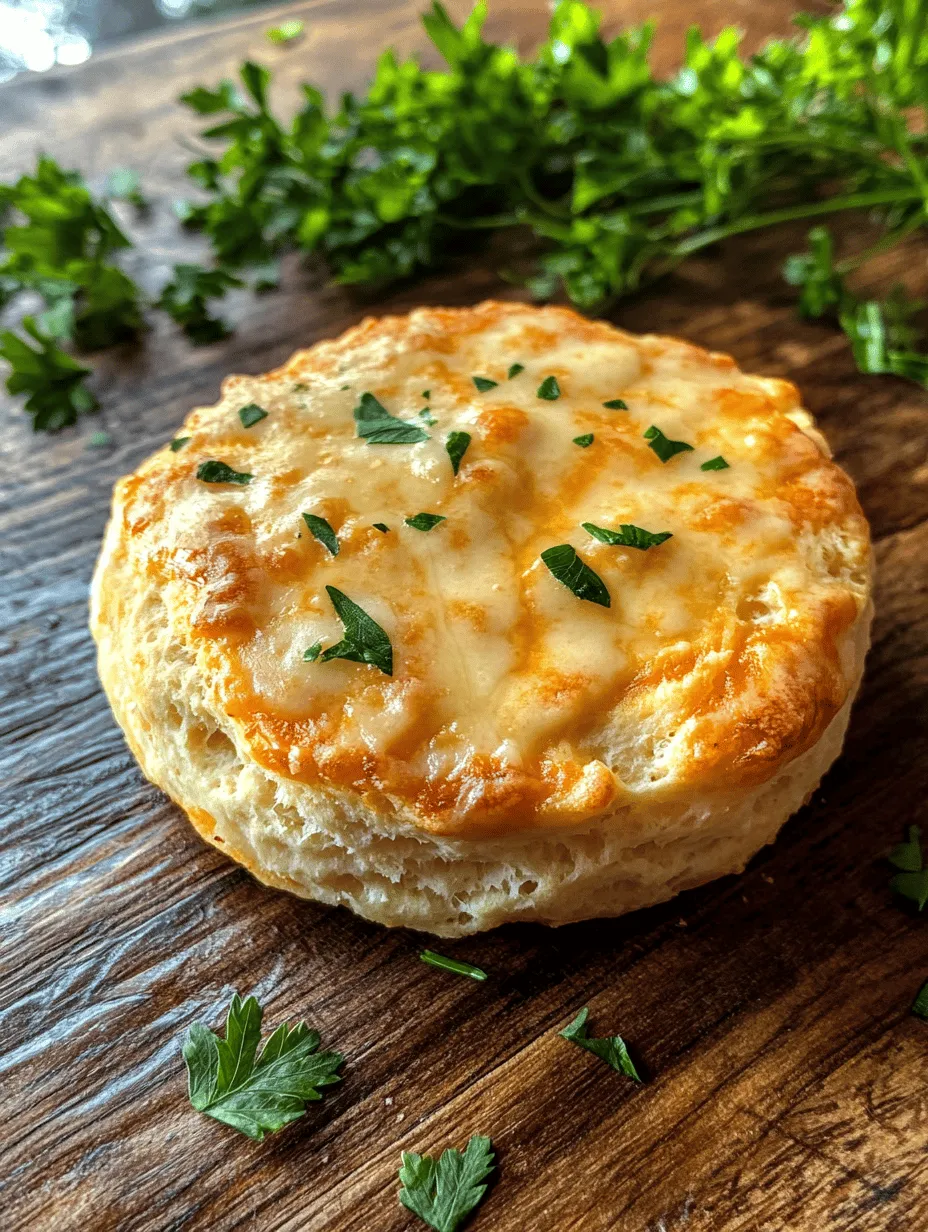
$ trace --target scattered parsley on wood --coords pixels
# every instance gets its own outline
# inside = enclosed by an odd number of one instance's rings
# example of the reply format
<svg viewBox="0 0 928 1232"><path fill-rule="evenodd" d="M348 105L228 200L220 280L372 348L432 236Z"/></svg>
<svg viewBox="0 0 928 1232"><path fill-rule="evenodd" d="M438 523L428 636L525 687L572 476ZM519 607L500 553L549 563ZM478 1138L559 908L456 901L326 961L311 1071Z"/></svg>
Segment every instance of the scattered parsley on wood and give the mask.
<svg viewBox="0 0 928 1232"><path fill-rule="evenodd" d="M363 392L353 413L357 428L357 435L372 445L410 444L430 440L428 434L419 426L395 417L369 392Z"/></svg>
<svg viewBox="0 0 928 1232"><path fill-rule="evenodd" d="M305 27L304 21L300 19L292 19L283 22L279 25L266 31L266 36L270 42L277 44L286 44L294 41L303 34Z"/></svg>
<svg viewBox="0 0 928 1232"><path fill-rule="evenodd" d="M547 376L541 383L536 392L536 396L542 400L553 401L558 399L561 395L561 391L556 377L552 376Z"/></svg>
<svg viewBox="0 0 928 1232"><path fill-rule="evenodd" d="M668 439L660 429L653 425L644 432L644 438L649 441L649 446L661 461L665 463L678 454L684 452L692 451L694 447L685 442Z"/></svg>
<svg viewBox="0 0 928 1232"><path fill-rule="evenodd" d="M922 987L916 997L911 1008L913 1014L927 1021L928 1021L928 981Z"/></svg>
<svg viewBox="0 0 928 1232"><path fill-rule="evenodd" d="M421 512L404 520L406 525L421 532L429 532L446 519L444 515L438 515L426 512Z"/></svg>
<svg viewBox="0 0 928 1232"><path fill-rule="evenodd" d="M616 1071L630 1077L640 1084L642 1080L629 1054L623 1039L618 1035L599 1039L589 1037L586 1025L589 1012L588 1008L584 1007L569 1026L559 1033L562 1037L571 1041L602 1059Z"/></svg>
<svg viewBox="0 0 928 1232"><path fill-rule="evenodd" d="M241 424L244 429L249 429L265 418L266 418L268 413L255 403L250 403L240 408L238 413Z"/></svg>
<svg viewBox="0 0 928 1232"><path fill-rule="evenodd" d="M453 1148L444 1151L438 1159L404 1151L399 1176L401 1184L399 1195L401 1203L437 1232L457 1232L484 1197L487 1189L486 1179L495 1168L491 1140L487 1137L473 1135L463 1153Z"/></svg>
<svg viewBox="0 0 928 1232"><path fill-rule="evenodd" d="M339 659L368 664L376 667L390 677L393 673L393 655L391 642L384 629L357 604L337 588L327 585L326 590L344 629L344 636L342 640L326 649L319 657L322 662Z"/></svg>
<svg viewBox="0 0 928 1232"><path fill-rule="evenodd" d="M572 443L582 448L588 448L593 442L595 438L593 433L585 433L573 438Z"/></svg>
<svg viewBox="0 0 928 1232"><path fill-rule="evenodd" d="M542 561L554 577L581 599L586 600L607 608L611 606L611 598L604 582L582 559L570 544L562 544L543 550L540 557Z"/></svg>
<svg viewBox="0 0 928 1232"><path fill-rule="evenodd" d="M624 546L643 550L647 550L664 542L673 536L671 532L650 532L633 524L621 524L618 531L604 528L585 521L581 527L599 541L612 546Z"/></svg>
<svg viewBox="0 0 928 1232"><path fill-rule="evenodd" d="M206 269L195 264L181 263L174 266L172 279L163 289L157 305L174 319L194 345L208 345L226 338L231 331L224 321L210 314L209 303L224 296L229 289L243 285L241 280L224 269Z"/></svg>
<svg viewBox="0 0 928 1232"><path fill-rule="evenodd" d="M446 443L446 449L451 462L454 475L458 474L461 462L472 440L471 435L463 431L455 431L449 434Z"/></svg>
<svg viewBox="0 0 928 1232"><path fill-rule="evenodd" d="M91 372L58 346L55 338L42 332L32 317L25 317L22 322L23 331L38 345L33 346L12 331L0 332L0 356L10 364L11 371L6 380L7 390L12 394L26 394L25 410L32 418L33 431L47 430L53 431L75 423L80 416L96 409L98 402L83 382Z"/></svg>
<svg viewBox="0 0 928 1232"><path fill-rule="evenodd" d="M928 870L925 866L920 838L922 832L918 826L913 825L908 828L906 841L896 846L889 854L888 860L898 871L891 881L891 889L902 897L916 904L919 911L923 910L928 900Z"/></svg>
<svg viewBox="0 0 928 1232"><path fill-rule="evenodd" d="M188 1071L190 1103L199 1111L234 1128L253 1139L262 1141L266 1133L275 1132L304 1114L307 1102L321 1100L320 1089L341 1081L337 1072L343 1058L336 1052L318 1052L321 1036L301 1022L292 1028L282 1023L269 1038L258 1055L263 1011L253 995L244 1001L235 993L228 1012L224 1039L199 1023L190 1028L183 1046L183 1055Z"/></svg>
<svg viewBox="0 0 928 1232"><path fill-rule="evenodd" d="M486 392L494 388L498 387L498 382L491 379L480 376L474 376L472 379L474 385L479 392Z"/></svg>
<svg viewBox="0 0 928 1232"><path fill-rule="evenodd" d="M304 522L314 537L325 546L333 557L338 555L340 550L338 539L333 529L327 520L317 515L306 513L302 514Z"/></svg>
<svg viewBox="0 0 928 1232"><path fill-rule="evenodd" d="M730 465L721 455L719 455L701 464L700 470L705 472L729 469Z"/></svg>
<svg viewBox="0 0 928 1232"><path fill-rule="evenodd" d="M486 973L478 967L469 963L451 959L427 949L421 952L419 956L422 961L437 968L465 976L477 981L484 981L488 978Z"/></svg>
<svg viewBox="0 0 928 1232"><path fill-rule="evenodd" d="M196 474L197 479L207 483L228 483L245 486L253 480L253 474L239 472L222 461L214 460L209 460L201 463L198 468Z"/></svg>

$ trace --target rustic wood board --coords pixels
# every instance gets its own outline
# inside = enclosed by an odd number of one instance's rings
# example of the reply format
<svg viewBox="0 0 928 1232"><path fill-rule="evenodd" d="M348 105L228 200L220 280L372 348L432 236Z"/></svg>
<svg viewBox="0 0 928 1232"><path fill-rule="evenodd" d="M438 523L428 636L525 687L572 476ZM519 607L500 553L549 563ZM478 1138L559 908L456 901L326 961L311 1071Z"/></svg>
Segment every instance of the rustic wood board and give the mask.
<svg viewBox="0 0 928 1232"><path fill-rule="evenodd" d="M928 396L906 383L856 375L843 341L827 327L797 322L776 266L802 231L731 245L614 314L622 326L673 332L734 354L746 368L796 379L858 486L873 527L879 571L875 641L843 757L812 801L747 871L628 918L561 929L516 926L441 948L492 972L482 986L421 965L421 939L267 890L199 841L176 810L139 776L98 687L86 621L87 588L113 481L169 437L190 405L212 401L227 371L260 372L370 312L512 294L488 257L375 301L323 286L318 273L290 266L281 292L233 299L234 338L196 351L160 320L143 346L104 357L98 368L104 415L51 438L34 438L13 406L2 410L0 656L3 705L2 914L2 1226L19 1229L299 1229L303 1232L402 1232L417 1225L395 1200L400 1150L436 1151L478 1132L493 1135L501 1174L472 1227L499 1232L915 1232L928 1227L928 1027L907 1012L928 967L924 922L892 900L882 856L906 824L925 820L928 780ZM138 166L157 204L150 222L137 226L137 276L155 288L170 262L197 250L170 219L193 126L172 100L183 89L229 72L248 54L276 66L282 100L305 75L333 89L361 85L385 41L407 50L425 43L408 0L320 0L279 11L307 17L307 38L293 49L272 49L262 35L278 11L156 36L72 69L0 89L2 179L27 167L40 147L98 181L113 164ZM257 1145L190 1110L179 1044L192 1021L217 1025L233 988L259 994L272 1022L305 1015L346 1055L345 1081L289 1130ZM753 40L787 28L788 0L751 6L726 0L666 0L657 59L671 64L685 23L744 20ZM635 1088L556 1035L585 1003L597 1028L623 1031L651 1079ZM490 28L528 47L541 31L542 8L496 0ZM925 253L908 253L881 273L922 276ZM647 4L610 4L610 24L645 16ZM88 434L104 425L115 439L109 449L87 450Z"/></svg>

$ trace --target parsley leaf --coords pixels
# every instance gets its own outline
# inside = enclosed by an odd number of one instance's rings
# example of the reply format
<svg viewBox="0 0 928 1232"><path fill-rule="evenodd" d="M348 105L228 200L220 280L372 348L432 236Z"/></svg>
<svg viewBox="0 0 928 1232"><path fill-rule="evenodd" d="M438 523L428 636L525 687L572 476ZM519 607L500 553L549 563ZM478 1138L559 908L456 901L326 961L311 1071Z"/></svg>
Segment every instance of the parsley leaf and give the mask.
<svg viewBox="0 0 928 1232"><path fill-rule="evenodd" d="M368 444L405 444L421 442L430 439L427 433L422 428L391 415L371 393L363 392L353 412L359 438L367 439Z"/></svg>
<svg viewBox="0 0 928 1232"><path fill-rule="evenodd" d="M209 460L201 463L196 472L196 479L209 483L229 483L245 486L253 480L253 474L238 472L224 462L216 460Z"/></svg>
<svg viewBox="0 0 928 1232"><path fill-rule="evenodd" d="M190 1028L182 1048L188 1072L190 1101L194 1108L260 1142L268 1132L275 1132L304 1114L307 1102L322 1099L318 1089L341 1081L336 1071L343 1061L340 1053L317 1052L321 1036L301 1022L292 1028L283 1023L273 1032L258 1056L263 1011L253 995L244 1001L235 993L228 1012L224 1040L199 1023Z"/></svg>
<svg viewBox="0 0 928 1232"><path fill-rule="evenodd" d="M607 608L611 606L611 599L608 591L602 580L580 557L571 545L563 544L543 550L540 558L553 576L581 599L587 600Z"/></svg>
<svg viewBox="0 0 928 1232"><path fill-rule="evenodd" d="M692 451L693 447L685 442L672 440L666 437L660 429L653 425L644 432L644 438L648 440L649 446L663 463L667 462L678 453Z"/></svg>
<svg viewBox="0 0 928 1232"><path fill-rule="evenodd" d="M239 409L238 415L243 428L248 429L267 417L268 413L255 403L249 403Z"/></svg>
<svg viewBox="0 0 928 1232"><path fill-rule="evenodd" d="M453 1148L444 1151L438 1159L409 1152L403 1152L399 1178L402 1187L399 1194L401 1203L437 1232L456 1232L484 1197L487 1187L483 1182L494 1169L492 1145L488 1137L473 1135L463 1153Z"/></svg>
<svg viewBox="0 0 928 1232"><path fill-rule="evenodd" d="M283 22L278 26L266 30L266 36L271 43L284 44L294 41L303 34L305 27L304 21L299 19L292 19Z"/></svg>
<svg viewBox="0 0 928 1232"><path fill-rule="evenodd" d="M891 881L891 888L901 896L915 903L919 911L923 910L928 900L928 868L925 867L920 839L921 831L919 827L914 825L909 827L906 841L896 846L889 854L888 860L898 871Z"/></svg>
<svg viewBox="0 0 928 1232"><path fill-rule="evenodd" d="M922 987L916 997L911 1008L913 1014L928 1021L928 981Z"/></svg>
<svg viewBox="0 0 928 1232"><path fill-rule="evenodd" d="M379 531L384 534L389 533L389 528L386 524L381 522L373 523L373 527Z"/></svg>
<svg viewBox="0 0 928 1232"><path fill-rule="evenodd" d="M325 650L320 657L323 662L335 659L341 659L373 665L390 677L393 673L393 655L391 642L383 628L341 591L327 584L326 589L344 629L344 639Z"/></svg>
<svg viewBox="0 0 928 1232"><path fill-rule="evenodd" d="M421 512L413 516L405 519L405 524L422 532L427 532L432 530L440 523L447 519L442 515L438 515L426 512Z"/></svg>
<svg viewBox="0 0 928 1232"><path fill-rule="evenodd" d="M191 437L188 436L184 437L180 437L176 438L170 442L169 447L172 452L177 452L185 446L191 439Z"/></svg>
<svg viewBox="0 0 928 1232"><path fill-rule="evenodd" d="M225 322L209 314L208 301L223 297L228 289L242 285L241 280L222 269L209 270L196 265L184 263L173 266L173 278L164 288L157 304L176 321L195 345L208 345L227 337L230 331Z"/></svg>
<svg viewBox="0 0 928 1232"><path fill-rule="evenodd" d="M608 409L623 410L628 410L628 405L621 399L617 398L605 402L602 404L604 408Z"/></svg>
<svg viewBox="0 0 928 1232"><path fill-rule="evenodd" d="M582 448L587 448L592 444L595 438L593 433L586 433L578 436L572 439L572 442Z"/></svg>
<svg viewBox="0 0 928 1232"><path fill-rule="evenodd" d="M582 526L589 534L601 542L613 546L625 546L645 550L660 544L672 537L671 532L650 532L633 524L621 524L618 531L600 527L585 521Z"/></svg>
<svg viewBox="0 0 928 1232"><path fill-rule="evenodd" d="M10 364L11 371L6 380L7 390L12 394L27 393L25 409L32 418L33 431L56 430L75 423L79 416L96 409L97 401L83 383L90 371L56 346L55 338L42 334L33 317L25 317L22 322L23 329L39 346L34 347L12 331L0 332L0 356Z"/></svg>
<svg viewBox="0 0 928 1232"><path fill-rule="evenodd" d="M520 363L513 363L509 368L507 374L508 379L513 379L525 370L525 366Z"/></svg>
<svg viewBox="0 0 928 1232"><path fill-rule="evenodd" d="M701 464L700 470L704 472L722 470L730 468L730 464L720 455L719 455Z"/></svg>
<svg viewBox="0 0 928 1232"><path fill-rule="evenodd" d="M305 650L303 656L304 661L313 662L318 659L322 651L322 645L321 641L318 641Z"/></svg>
<svg viewBox="0 0 928 1232"><path fill-rule="evenodd" d="M448 958L433 951L426 949L420 953L419 957L423 962L441 969L468 977L478 981L484 981L488 978L485 972L472 964Z"/></svg>
<svg viewBox="0 0 928 1232"><path fill-rule="evenodd" d="M475 376L471 378L478 392L485 392L491 389L498 387L498 382L481 376Z"/></svg>
<svg viewBox="0 0 928 1232"><path fill-rule="evenodd" d="M451 462L454 474L458 474L461 461L473 439L469 433L462 431L455 431L449 434L446 443L446 449Z"/></svg>
<svg viewBox="0 0 928 1232"><path fill-rule="evenodd" d="M536 395L539 399L551 401L556 400L561 396L561 391L556 377L552 376L547 376L542 382L536 391Z"/></svg>
<svg viewBox="0 0 928 1232"><path fill-rule="evenodd" d="M340 548L335 532L327 520L315 514L303 513L302 517L312 535L326 547L333 557L339 554Z"/></svg>
<svg viewBox="0 0 928 1232"><path fill-rule="evenodd" d="M630 1077L640 1084L642 1080L628 1053L626 1045L619 1035L598 1039L588 1037L586 1023L589 1012L588 1008L584 1007L569 1026L559 1033L562 1037L575 1043L603 1060L618 1072Z"/></svg>

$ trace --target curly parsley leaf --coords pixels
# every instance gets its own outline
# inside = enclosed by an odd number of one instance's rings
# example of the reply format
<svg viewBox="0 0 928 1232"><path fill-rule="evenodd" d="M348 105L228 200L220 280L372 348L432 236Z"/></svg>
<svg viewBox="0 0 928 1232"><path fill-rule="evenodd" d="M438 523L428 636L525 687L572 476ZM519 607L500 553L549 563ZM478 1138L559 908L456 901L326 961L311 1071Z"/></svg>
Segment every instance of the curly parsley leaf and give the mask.
<svg viewBox="0 0 928 1232"><path fill-rule="evenodd" d="M389 638L383 628L346 595L334 587L327 585L326 590L344 629L344 638L338 643L326 649L319 658L323 662L338 658L367 664L377 667L388 676L393 675L393 652Z"/></svg>
<svg viewBox="0 0 928 1232"><path fill-rule="evenodd" d="M194 1108L260 1142L266 1133L275 1132L305 1114L306 1103L321 1099L320 1089L341 1081L337 1071L344 1058L336 1052L318 1052L321 1036L301 1022L292 1028L282 1023L269 1038L258 1055L263 1011L253 995L244 1001L235 993L228 1012L224 1039L199 1023L190 1028L182 1048L187 1069L190 1101Z"/></svg>
<svg viewBox="0 0 928 1232"><path fill-rule="evenodd" d="M243 428L248 430L266 417L268 413L255 403L249 403L239 409L238 415Z"/></svg>
<svg viewBox="0 0 928 1232"><path fill-rule="evenodd" d="M426 512L421 512L404 520L406 525L419 531L424 532L429 532L446 519L444 515L438 515Z"/></svg>
<svg viewBox="0 0 928 1232"><path fill-rule="evenodd" d="M32 418L33 429L54 431L77 422L78 417L97 408L97 400L83 383L90 371L57 346L54 337L43 334L32 317L25 317L21 326L37 346L33 346L12 331L0 332L0 356L12 367L5 384L11 394L26 394L25 410Z"/></svg>
<svg viewBox="0 0 928 1232"><path fill-rule="evenodd" d="M909 827L906 841L896 846L887 857L890 863L899 870L891 881L891 889L902 897L916 904L919 911L923 910L928 901L928 868L925 867L920 839L921 831L919 827L914 825Z"/></svg>
<svg viewBox="0 0 928 1232"><path fill-rule="evenodd" d="M303 512L302 516L305 523L313 536L326 547L333 557L339 555L340 547L336 534L327 520L317 515Z"/></svg>
<svg viewBox="0 0 928 1232"><path fill-rule="evenodd" d="M239 472L224 462L217 460L206 460L199 465L196 472L196 478L202 482L211 483L228 483L243 486L252 482L253 474Z"/></svg>
<svg viewBox="0 0 928 1232"><path fill-rule="evenodd" d="M614 546L624 546L643 550L647 550L664 542L673 536L671 532L650 532L633 524L621 524L618 531L604 528L585 521L582 526L588 533L602 543Z"/></svg>
<svg viewBox="0 0 928 1232"><path fill-rule="evenodd" d="M360 400L353 413L357 428L357 435L372 445L397 444L409 444L430 440L429 435L420 427L391 415L381 403L370 392L365 392L360 395Z"/></svg>
<svg viewBox="0 0 928 1232"><path fill-rule="evenodd" d="M174 265L172 280L164 287L157 305L168 313L181 327L194 345L208 345L229 336L230 330L224 321L210 315L209 302L224 296L229 289L243 285L241 280L222 269L208 269L192 264L183 263Z"/></svg>
<svg viewBox="0 0 928 1232"><path fill-rule="evenodd" d="M455 431L449 434L446 443L446 449L451 462L454 474L458 474L461 462L471 442L472 438L469 433L462 431Z"/></svg>
<svg viewBox="0 0 928 1232"><path fill-rule="evenodd" d="M562 1037L571 1041L602 1059L616 1071L630 1077L639 1083L643 1081L629 1055L623 1039L619 1035L603 1038L591 1038L588 1034L586 1024L589 1013L588 1007L584 1007L569 1026L559 1033Z"/></svg>
<svg viewBox="0 0 928 1232"><path fill-rule="evenodd" d="M540 555L542 561L554 577L574 593L578 598L592 602L607 608L611 606L611 597L603 581L582 559L571 545L563 544L543 550Z"/></svg>
<svg viewBox="0 0 928 1232"><path fill-rule="evenodd" d="M438 1159L404 1151L399 1176L401 1184L399 1195L401 1203L437 1232L456 1232L479 1204L486 1193L487 1185L483 1183L495 1168L491 1140L487 1137L473 1135L463 1153L453 1148L444 1151Z"/></svg>
<svg viewBox="0 0 928 1232"><path fill-rule="evenodd" d="M694 447L685 442L668 439L661 430L652 424L644 434L644 438L649 441L649 446L664 464L681 452L692 451Z"/></svg>

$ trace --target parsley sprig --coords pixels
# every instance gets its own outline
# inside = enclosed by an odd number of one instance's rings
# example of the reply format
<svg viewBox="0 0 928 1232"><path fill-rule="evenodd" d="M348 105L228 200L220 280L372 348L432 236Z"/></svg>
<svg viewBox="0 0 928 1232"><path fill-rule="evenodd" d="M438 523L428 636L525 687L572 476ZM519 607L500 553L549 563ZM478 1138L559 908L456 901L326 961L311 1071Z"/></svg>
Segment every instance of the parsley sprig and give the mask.
<svg viewBox="0 0 928 1232"><path fill-rule="evenodd" d="M191 1027L182 1048L188 1072L190 1102L198 1110L258 1141L304 1115L306 1103L321 1099L320 1089L341 1081L337 1071L343 1060L337 1052L318 1052L321 1036L301 1022L292 1028L282 1023L269 1037L259 1055L263 1010L253 995L244 1001L235 993L228 1012L224 1039L199 1023Z"/></svg>
<svg viewBox="0 0 928 1232"><path fill-rule="evenodd" d="M492 1145L488 1137L473 1135L463 1153L453 1148L444 1151L438 1159L404 1151L399 1176L401 1184L399 1195L401 1203L437 1232L457 1232L485 1195L488 1186L484 1183L494 1168Z"/></svg>

